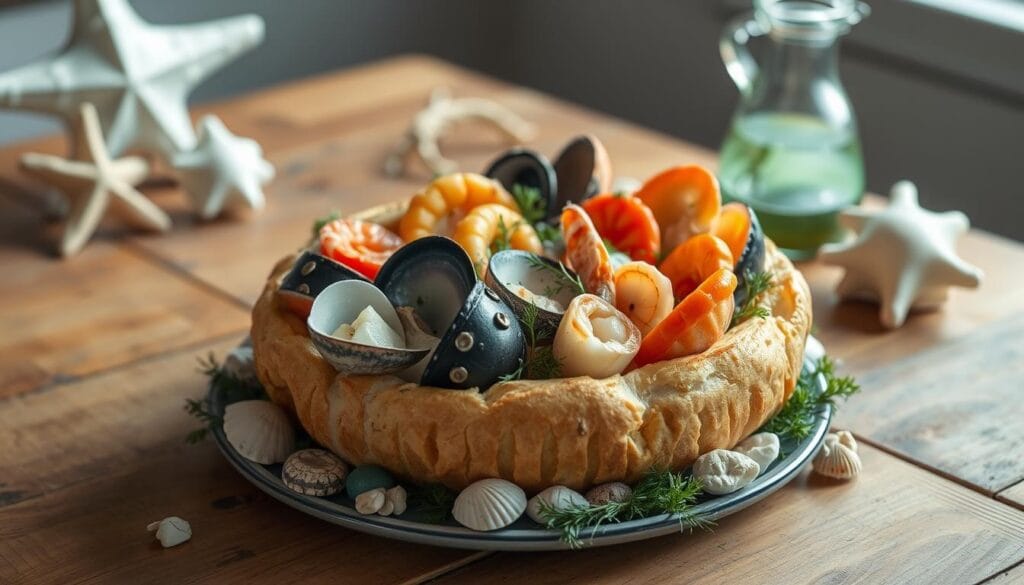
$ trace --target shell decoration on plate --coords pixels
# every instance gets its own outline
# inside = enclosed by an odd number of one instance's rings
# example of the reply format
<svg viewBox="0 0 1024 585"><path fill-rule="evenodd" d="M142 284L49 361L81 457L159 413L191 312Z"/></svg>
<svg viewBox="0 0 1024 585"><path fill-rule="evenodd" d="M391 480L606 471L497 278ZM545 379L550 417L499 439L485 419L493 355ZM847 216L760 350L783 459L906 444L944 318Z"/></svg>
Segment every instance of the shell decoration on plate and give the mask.
<svg viewBox="0 0 1024 585"><path fill-rule="evenodd" d="M627 484L620 482L611 482L598 485L590 489L585 495L586 500L593 506L603 505L612 502L621 503L628 501L632 496L632 488Z"/></svg>
<svg viewBox="0 0 1024 585"><path fill-rule="evenodd" d="M295 433L287 414L274 403L264 400L247 400L229 404L225 409L223 419L223 430L228 441L240 455L251 461L262 464L283 463L295 448Z"/></svg>
<svg viewBox="0 0 1024 585"><path fill-rule="evenodd" d="M543 490L528 500L526 511L528 517L539 524L546 525L547 519L544 514L544 505L554 510L559 511L575 508L586 507L590 505L587 499L576 491L564 486L556 485Z"/></svg>
<svg viewBox="0 0 1024 585"><path fill-rule="evenodd" d="M861 473L862 465L857 449L857 444L852 434L847 431L840 431L836 433L828 433L820 450L813 460L812 465L814 471L819 474L830 478L844 480L852 479Z"/></svg>
<svg viewBox="0 0 1024 585"><path fill-rule="evenodd" d="M756 461L746 455L723 449L715 449L699 457L693 465L692 473L694 477L701 481L704 491L709 494L718 495L725 495L739 490L751 483L760 474L760 467Z"/></svg>
<svg viewBox="0 0 1024 585"><path fill-rule="evenodd" d="M301 494L315 496L328 496L338 493L343 489L347 472L347 466L343 461L331 452L321 449L305 449L296 452L289 456L282 467L282 481L290 489Z"/></svg>
<svg viewBox="0 0 1024 585"><path fill-rule="evenodd" d="M475 482L464 489L455 499L452 512L454 518L465 527L478 531L492 531L506 527L520 518L527 509L527 499L523 490L511 482L495 478L489 478Z"/></svg>
<svg viewBox="0 0 1024 585"><path fill-rule="evenodd" d="M163 548L170 548L183 543L191 539L192 535L192 530L189 522L177 516L171 516L157 522L153 522L146 527L149 532L155 532L155 537L160 543Z"/></svg>
<svg viewBox="0 0 1024 585"><path fill-rule="evenodd" d="M345 482L345 491L350 498L355 499L361 494L376 489L390 489L396 485L395 479L387 470L380 466L376 465L364 465L355 467L348 475Z"/></svg>
<svg viewBox="0 0 1024 585"><path fill-rule="evenodd" d="M760 432L752 435L743 440L735 447L732 450L747 456L757 462L762 473L777 459L780 453L780 441L778 436L773 433L767 432Z"/></svg>

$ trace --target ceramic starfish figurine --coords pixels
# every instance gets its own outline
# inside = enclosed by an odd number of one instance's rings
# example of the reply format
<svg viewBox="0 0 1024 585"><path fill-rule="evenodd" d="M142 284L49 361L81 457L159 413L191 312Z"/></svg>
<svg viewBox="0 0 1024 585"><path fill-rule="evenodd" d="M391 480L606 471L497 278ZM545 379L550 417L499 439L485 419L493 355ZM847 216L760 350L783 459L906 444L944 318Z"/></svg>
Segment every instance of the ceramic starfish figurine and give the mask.
<svg viewBox="0 0 1024 585"><path fill-rule="evenodd" d="M196 140L185 102L192 89L219 68L261 42L264 34L264 21L254 14L195 24L174 26L155 26L143 21L125 0L75 0L72 32L69 43L62 52L0 75L0 107L32 110L62 116L69 125L74 123L83 102L95 103L109 151L116 157L131 147L154 151L168 158L175 152L191 149Z"/></svg>
<svg viewBox="0 0 1024 585"><path fill-rule="evenodd" d="M454 172L458 164L443 156L438 145L439 139L451 126L459 122L473 120L484 122L499 130L510 141L522 143L529 140L535 131L532 125L498 103L480 98L463 98L453 99L446 88L438 88L433 92L428 106L416 115L409 130L385 161L384 170L389 177L402 175L407 157L414 151L432 172L439 175Z"/></svg>
<svg viewBox="0 0 1024 585"><path fill-rule="evenodd" d="M253 209L261 209L266 201L260 185L274 178L274 167L262 157L262 150L254 140L234 136L216 116L208 115L199 122L199 145L192 151L179 154L174 159L174 166L178 171L182 186L189 193L199 217L208 220L218 216L232 198L241 199Z"/></svg>
<svg viewBox="0 0 1024 585"><path fill-rule="evenodd" d="M77 253L94 233L107 210L110 206L127 220L143 228L155 231L165 231L171 228L170 218L133 186L143 181L149 172L149 164L141 156L112 159L105 144L96 110L90 103L80 105L80 116L74 133L79 160L71 160L47 154L27 153L21 157L21 168L26 172L53 186L67 196L70 206L60 247L60 254L66 257Z"/></svg>
<svg viewBox="0 0 1024 585"><path fill-rule="evenodd" d="M880 321L886 328L896 328L903 324L910 309L935 308L946 299L948 286L978 287L983 273L957 256L954 241L969 229L969 221L963 213L957 211L937 213L919 207L917 187L911 181L900 181L892 187L889 207L879 210L852 208L840 213L840 223L858 233L853 241L823 246L819 256L823 263L846 267L846 274L836 289L841 297L880 302Z"/></svg>

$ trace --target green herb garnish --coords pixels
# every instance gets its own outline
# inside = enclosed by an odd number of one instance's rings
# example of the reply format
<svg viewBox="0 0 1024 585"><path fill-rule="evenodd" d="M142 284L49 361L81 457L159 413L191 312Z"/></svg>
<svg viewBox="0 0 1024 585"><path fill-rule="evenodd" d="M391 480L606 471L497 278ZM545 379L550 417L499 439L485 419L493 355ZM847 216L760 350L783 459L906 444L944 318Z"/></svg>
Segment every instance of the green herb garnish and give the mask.
<svg viewBox="0 0 1024 585"><path fill-rule="evenodd" d="M429 484L420 486L411 486L408 491L410 506L421 514L425 522L437 524L447 519L451 512L456 494L441 484Z"/></svg>
<svg viewBox="0 0 1024 585"><path fill-rule="evenodd" d="M759 305L758 302L759 297L773 286L773 280L771 274L766 271L755 273L748 270L745 274L745 280L747 288L747 296L744 304L735 310L731 325L732 327L752 317L765 318L770 314L767 308Z"/></svg>
<svg viewBox="0 0 1024 585"><path fill-rule="evenodd" d="M544 221L547 211L547 203L542 197L539 189L520 184L515 184L512 188L512 195L518 206L521 214L526 222L532 225Z"/></svg>
<svg viewBox="0 0 1024 585"><path fill-rule="evenodd" d="M861 390L852 376L840 377L835 374L833 361L827 356L823 356L817 363L815 369L801 374L794 391L779 413L764 425L763 431L771 432L783 437L789 437L796 440L801 440L807 437L813 427L814 419L825 405L836 406L836 399L840 398L847 399ZM826 382L826 387L821 393L815 394L813 390L818 375L822 375Z"/></svg>
<svg viewBox="0 0 1024 585"><path fill-rule="evenodd" d="M540 326L537 322L539 310L535 303L530 302L525 308L523 313L520 317L527 343L527 355L525 360L521 360L518 368L514 371L499 378L504 382L522 379L530 379L534 380L555 378L560 377L561 362L553 353L551 346L537 346L537 340L551 336L554 332Z"/></svg>
<svg viewBox="0 0 1024 585"><path fill-rule="evenodd" d="M702 490L700 481L690 476L663 470L654 470L647 473L633 489L631 497L623 502L612 502L595 506L580 506L557 510L541 502L541 515L546 521L546 527L561 530L561 539L573 548L578 548L584 545L579 533L585 528L594 528L607 523L627 521L662 514L679 514L680 529L707 528L713 524L687 514Z"/></svg>
<svg viewBox="0 0 1024 585"><path fill-rule="evenodd" d="M558 285L555 285L546 290L545 295L550 296L557 295L567 286L571 286L576 294L585 294L586 290L581 280L578 275L573 275L562 262L554 261L558 266L553 266L536 254L530 254L527 259L530 266L536 269L548 271L558 276L560 280ZM552 294L547 294L549 290Z"/></svg>
<svg viewBox="0 0 1024 585"><path fill-rule="evenodd" d="M560 228L542 221L534 224L535 231L537 232L538 236L542 243L550 247L558 247L562 242L562 234Z"/></svg>
<svg viewBox="0 0 1024 585"><path fill-rule="evenodd" d="M340 219L341 215L339 211L335 210L326 215L315 220L313 224L312 231L314 237L318 236L322 228L327 224L333 221Z"/></svg>
<svg viewBox="0 0 1024 585"><path fill-rule="evenodd" d="M233 376L223 370L212 352L207 356L198 358L200 372L210 378L211 388L220 393L225 405L244 400L265 398L265 394L261 388L248 383ZM221 416L212 413L208 410L209 404L206 398L201 399L186 399L185 411L203 423L203 427L192 431L186 436L186 441L192 445L203 440L214 426L222 424L223 420Z"/></svg>
<svg viewBox="0 0 1024 585"><path fill-rule="evenodd" d="M497 235L490 245L490 251L491 255L501 251L508 250L511 248L510 239L511 231L517 228L519 224L518 222L510 226L506 225L503 218L499 215L497 224L498 233Z"/></svg>

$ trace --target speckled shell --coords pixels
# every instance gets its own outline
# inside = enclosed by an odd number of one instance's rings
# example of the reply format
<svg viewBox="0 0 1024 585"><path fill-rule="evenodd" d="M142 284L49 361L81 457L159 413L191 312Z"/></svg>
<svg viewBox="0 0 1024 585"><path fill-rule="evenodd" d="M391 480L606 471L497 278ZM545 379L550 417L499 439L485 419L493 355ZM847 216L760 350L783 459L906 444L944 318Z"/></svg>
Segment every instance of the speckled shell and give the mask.
<svg viewBox="0 0 1024 585"><path fill-rule="evenodd" d="M286 460L294 449L295 441L294 430L288 417L282 409L273 403L265 400L249 400L229 404L225 409L223 420L223 429L228 441L240 455L251 461L262 464L280 463Z"/></svg>
<svg viewBox="0 0 1024 585"><path fill-rule="evenodd" d="M522 317L530 303L517 295L507 285L521 285L535 294L542 294L546 288L552 287L556 288L561 287L561 291L551 297L566 308L577 293L567 278L556 272L561 269L556 261L543 257L539 257L540 261L553 267L556 271L540 269L530 265L530 253L518 250L505 250L494 254L489 261L485 278L486 285L501 297L502 301L510 307L522 323ZM537 342L550 342L564 314L537 307L537 322L535 330L541 334ZM565 266L566 271L575 278L575 273Z"/></svg>
<svg viewBox="0 0 1024 585"><path fill-rule="evenodd" d="M855 449L856 443L852 449L847 441L842 443L838 434L830 433L826 437L823 445L813 461L813 470L820 475L836 479L851 479L859 475L862 465L860 458Z"/></svg>
<svg viewBox="0 0 1024 585"><path fill-rule="evenodd" d="M357 280L348 280L331 284L317 296L307 321L307 327L312 341L325 360L342 374L381 374L397 372L414 364L429 354L429 349L411 349L371 346L332 336L334 332L342 323L352 323L367 306L372 306L390 327L404 337L404 329L396 311L384 294L371 283Z"/></svg>
<svg viewBox="0 0 1024 585"><path fill-rule="evenodd" d="M555 485L540 492L528 500L526 511L527 516L537 523L545 525L548 520L542 515L541 504L545 503L550 507L556 510L562 510L579 507L588 507L589 503L586 498L577 492L567 487Z"/></svg>
<svg viewBox="0 0 1024 585"><path fill-rule="evenodd" d="M490 531L503 528L515 522L526 511L527 501L524 491L513 483L501 479L491 478L478 481L465 488L457 497L454 503L452 514L459 523L473 530L482 531Z"/></svg>
<svg viewBox="0 0 1024 585"><path fill-rule="evenodd" d="M329 285L344 280L358 280L370 282L365 276L321 254L308 250L302 253L282 280L277 295L278 304L302 318L309 316L314 299Z"/></svg>
<svg viewBox="0 0 1024 585"><path fill-rule="evenodd" d="M347 467L343 461L331 452L320 449L304 449L289 456L282 467L282 481L290 489L298 493L314 496L328 496L340 492L344 486L344 481L347 474Z"/></svg>
<svg viewBox="0 0 1024 585"><path fill-rule="evenodd" d="M739 453L746 455L759 464L761 474L778 458L780 450L780 442L777 435L766 432L762 432L750 436L738 444L733 450Z"/></svg>
<svg viewBox="0 0 1024 585"><path fill-rule="evenodd" d="M632 495L632 489L627 484L620 482L612 482L593 487L586 493L585 498L591 505L596 506L606 504L610 502L626 502Z"/></svg>

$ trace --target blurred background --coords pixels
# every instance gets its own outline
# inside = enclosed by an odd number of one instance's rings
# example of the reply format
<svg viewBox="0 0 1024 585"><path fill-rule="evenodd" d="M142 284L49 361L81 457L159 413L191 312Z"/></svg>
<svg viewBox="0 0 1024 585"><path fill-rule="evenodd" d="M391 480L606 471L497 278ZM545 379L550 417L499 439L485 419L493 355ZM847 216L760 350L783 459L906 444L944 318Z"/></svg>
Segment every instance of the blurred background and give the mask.
<svg viewBox="0 0 1024 585"><path fill-rule="evenodd" d="M483 2L468 0L305 0L289 2L270 0L131 0L142 18L158 24L186 23L248 12L260 13L268 23L265 43L210 79L191 96L197 103L406 52L431 54L502 79L529 86L718 150L739 97L720 60L717 39L727 19L750 9L750 1L586 0ZM964 210L975 225L1017 240L1023 240L1024 190L1020 170L1024 165L1024 0L869 0L873 14L843 41L841 75L859 118L869 190L883 194L899 178L916 180L926 208ZM68 0L0 1L0 72L26 63L63 45L72 11ZM0 144L58 131L57 123L44 117L0 111Z"/></svg>

